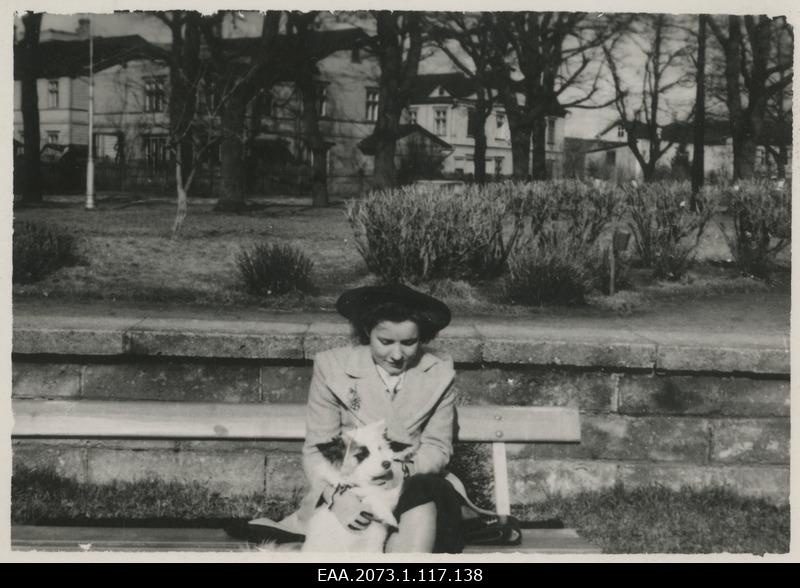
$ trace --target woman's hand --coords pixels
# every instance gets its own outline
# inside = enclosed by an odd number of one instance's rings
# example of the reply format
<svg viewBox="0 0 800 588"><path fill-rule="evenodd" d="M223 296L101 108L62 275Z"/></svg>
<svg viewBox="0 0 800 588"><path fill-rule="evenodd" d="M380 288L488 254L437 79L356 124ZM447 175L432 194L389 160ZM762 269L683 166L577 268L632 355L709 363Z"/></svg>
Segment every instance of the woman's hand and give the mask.
<svg viewBox="0 0 800 588"><path fill-rule="evenodd" d="M360 498L353 492L345 489L344 491L335 493L333 499L330 509L341 523L341 524L350 529L356 531L362 531L372 522L373 516L365 507Z"/></svg>

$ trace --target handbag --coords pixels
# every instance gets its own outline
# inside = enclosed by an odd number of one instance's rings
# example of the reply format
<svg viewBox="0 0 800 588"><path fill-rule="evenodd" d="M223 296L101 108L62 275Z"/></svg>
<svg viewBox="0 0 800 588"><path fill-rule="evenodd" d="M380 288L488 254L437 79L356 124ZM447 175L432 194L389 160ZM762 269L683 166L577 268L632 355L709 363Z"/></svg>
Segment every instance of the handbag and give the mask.
<svg viewBox="0 0 800 588"><path fill-rule="evenodd" d="M510 546L520 545L522 541L522 529L542 528L553 529L560 529L565 527L559 519L549 519L537 521L522 521L511 515L502 515L489 510L478 507L468 497L463 483L451 473L447 473L446 478L460 496L463 502L461 511L466 513L462 521L465 545Z"/></svg>

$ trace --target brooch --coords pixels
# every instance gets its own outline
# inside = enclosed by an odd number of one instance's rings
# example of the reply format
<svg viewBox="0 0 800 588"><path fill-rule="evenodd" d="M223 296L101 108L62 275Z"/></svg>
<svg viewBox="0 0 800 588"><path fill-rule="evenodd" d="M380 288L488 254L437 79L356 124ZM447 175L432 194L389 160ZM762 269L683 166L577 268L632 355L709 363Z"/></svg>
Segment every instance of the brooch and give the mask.
<svg viewBox="0 0 800 588"><path fill-rule="evenodd" d="M361 404L361 399L356 389L351 387L349 391L351 397L349 405L353 411L359 411Z"/></svg>

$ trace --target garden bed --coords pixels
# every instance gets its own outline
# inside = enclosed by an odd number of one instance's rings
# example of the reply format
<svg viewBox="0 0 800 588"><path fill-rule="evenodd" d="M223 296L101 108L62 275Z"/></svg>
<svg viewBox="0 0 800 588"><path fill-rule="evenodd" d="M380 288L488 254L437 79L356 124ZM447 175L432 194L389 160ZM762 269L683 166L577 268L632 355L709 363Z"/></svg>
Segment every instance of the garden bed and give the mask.
<svg viewBox="0 0 800 588"><path fill-rule="evenodd" d="M51 223L78 236L79 265L63 268L38 283L13 285L14 302L34 303L142 305L224 309L264 309L278 311L332 311L336 297L345 289L374 281L357 249L342 205L316 209L290 201L259 201L245 214L215 213L209 200L192 201L182 238L174 241L169 237L174 210L173 203L165 199L143 200L135 196L98 197L98 209L85 212L79 199L58 198L43 207L17 211L15 219ZM787 269L776 272L772 285L741 276L730 265L730 252L717 224L711 222L698 247L698 264L679 282L655 281L646 270L632 270L633 289L612 297L594 296L584 308L528 307L506 303L499 280L465 282L445 280L425 285L452 305L456 313L480 316L579 316L602 318L626 314L657 317L666 313L689 313L701 318L718 307L717 302L732 309L739 308L744 316L749 306L762 319L788 328L790 281L788 248L781 258ZM297 246L314 261L313 279L318 291L311 296L296 293L259 298L246 292L237 273L236 258L241 248L263 240Z"/></svg>

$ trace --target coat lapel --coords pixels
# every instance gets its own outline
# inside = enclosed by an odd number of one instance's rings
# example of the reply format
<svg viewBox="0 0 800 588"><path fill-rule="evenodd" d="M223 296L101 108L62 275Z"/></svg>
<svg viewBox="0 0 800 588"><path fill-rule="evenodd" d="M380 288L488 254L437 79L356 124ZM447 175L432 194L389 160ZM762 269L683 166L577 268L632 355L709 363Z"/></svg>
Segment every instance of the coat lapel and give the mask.
<svg viewBox="0 0 800 588"><path fill-rule="evenodd" d="M361 423L367 424L385 418L391 411L390 399L385 391L385 385L378 374L370 353L369 347L365 346L354 347L348 359L345 370L347 378L343 385L333 390L340 399Z"/></svg>
<svg viewBox="0 0 800 588"><path fill-rule="evenodd" d="M410 428L423 416L430 412L449 382L443 382L438 379L431 378L430 370L440 362L439 358L432 354L425 353L417 365L407 371L401 387L393 401L396 417L406 428Z"/></svg>

